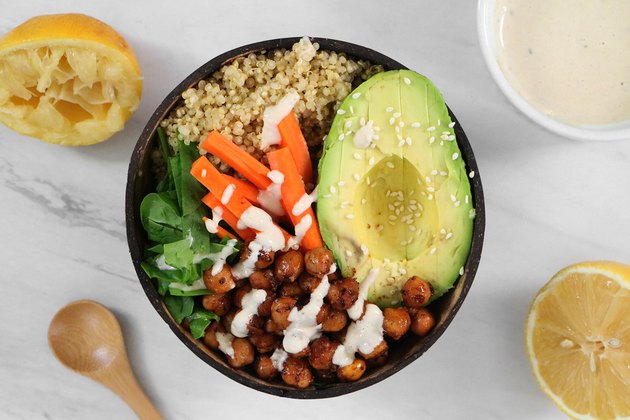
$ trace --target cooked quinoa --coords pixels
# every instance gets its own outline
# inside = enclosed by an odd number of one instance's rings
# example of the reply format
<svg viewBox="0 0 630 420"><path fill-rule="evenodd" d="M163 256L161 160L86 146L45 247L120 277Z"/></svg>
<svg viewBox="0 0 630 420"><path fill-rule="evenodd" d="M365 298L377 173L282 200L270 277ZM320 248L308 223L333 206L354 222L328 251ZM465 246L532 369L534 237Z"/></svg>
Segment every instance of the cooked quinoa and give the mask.
<svg viewBox="0 0 630 420"><path fill-rule="evenodd" d="M344 54L319 49L319 45L305 38L294 44L291 50L282 49L239 57L221 68L208 79L200 81L196 86L188 89L182 95L182 102L160 124L166 131L170 144L175 148L178 140L199 142L212 130L219 131L249 153L260 159L263 155L260 149L264 108L275 104L290 91L298 92L300 98L294 109L311 151L317 153L330 126L335 113L341 102L356 86L374 74L383 70L382 66L373 65L367 61L351 59ZM229 168L212 155L209 160L225 173Z"/></svg>

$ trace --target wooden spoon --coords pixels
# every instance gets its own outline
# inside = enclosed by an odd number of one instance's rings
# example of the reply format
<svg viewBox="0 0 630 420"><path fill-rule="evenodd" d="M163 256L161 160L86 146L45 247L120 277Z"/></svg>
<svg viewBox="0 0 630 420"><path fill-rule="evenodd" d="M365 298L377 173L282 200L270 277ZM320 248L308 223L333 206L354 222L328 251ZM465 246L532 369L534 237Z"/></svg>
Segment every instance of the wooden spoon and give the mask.
<svg viewBox="0 0 630 420"><path fill-rule="evenodd" d="M72 370L97 381L109 388L125 401L141 419L161 419L161 416L139 385L130 367L120 326L112 312L96 302L88 300L79 300L66 305L58 311L51 321L48 332L48 341L53 353L62 364Z"/></svg>

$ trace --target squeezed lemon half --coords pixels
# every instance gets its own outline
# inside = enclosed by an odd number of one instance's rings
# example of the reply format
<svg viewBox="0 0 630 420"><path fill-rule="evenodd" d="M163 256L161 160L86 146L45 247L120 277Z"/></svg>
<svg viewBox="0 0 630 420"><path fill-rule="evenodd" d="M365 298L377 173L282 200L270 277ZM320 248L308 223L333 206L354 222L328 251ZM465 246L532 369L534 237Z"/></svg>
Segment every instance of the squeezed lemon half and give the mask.
<svg viewBox="0 0 630 420"><path fill-rule="evenodd" d="M0 121L17 132L52 143L67 145L87 145L104 141L123 128L126 122L139 105L142 92L141 72L132 49L122 36L109 26L98 20L82 14L60 14L34 17L17 27L0 39Z"/></svg>
<svg viewBox="0 0 630 420"><path fill-rule="evenodd" d="M533 372L541 388L556 405L572 418L585 418L609 419L630 417L630 267L619 263L603 261L582 263L567 267L555 275L539 292L532 303L526 323L525 336L527 352Z"/></svg>

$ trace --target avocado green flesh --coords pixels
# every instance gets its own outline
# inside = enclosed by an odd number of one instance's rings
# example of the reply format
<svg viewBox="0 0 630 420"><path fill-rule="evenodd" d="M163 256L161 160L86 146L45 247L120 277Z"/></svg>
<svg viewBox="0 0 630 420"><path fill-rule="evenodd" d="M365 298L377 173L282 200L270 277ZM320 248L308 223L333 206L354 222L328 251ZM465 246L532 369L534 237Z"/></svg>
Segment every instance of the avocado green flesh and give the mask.
<svg viewBox="0 0 630 420"><path fill-rule="evenodd" d="M370 290L369 300L383 307L401 304L400 290L407 279L415 274L430 282L434 289L433 298L437 298L451 288L466 261L470 249L474 211L467 172L459 150L446 106L440 93L428 79L412 71L402 70L379 73L360 85L342 104L324 144L324 151L319 164L319 194L317 212L321 232L326 245L331 249L344 276L354 276L361 282L372 268L379 268L378 276ZM356 134L365 124L375 129L368 147L365 136Z"/></svg>

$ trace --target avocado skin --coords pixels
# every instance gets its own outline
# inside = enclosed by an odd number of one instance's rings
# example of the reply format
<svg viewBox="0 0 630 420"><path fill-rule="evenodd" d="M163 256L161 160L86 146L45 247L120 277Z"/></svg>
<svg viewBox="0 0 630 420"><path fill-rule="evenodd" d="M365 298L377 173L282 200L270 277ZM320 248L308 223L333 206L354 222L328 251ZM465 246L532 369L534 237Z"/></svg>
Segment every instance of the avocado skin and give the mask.
<svg viewBox="0 0 630 420"><path fill-rule="evenodd" d="M382 307L397 306L401 301L400 290L409 277L416 275L430 282L434 290L432 301L448 291L459 277L470 251L474 213L468 175L455 136L448 110L440 93L429 79L410 70L396 70L376 74L355 89L342 103L325 141L319 168L317 215L322 236L327 246L333 253L343 275L356 277L360 283L372 268L379 268L379 273L370 290L369 299ZM366 131L371 145L365 148Z"/></svg>

